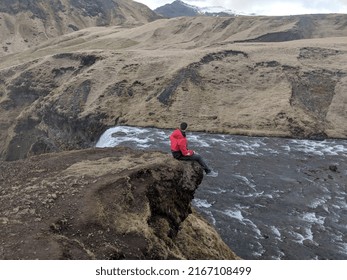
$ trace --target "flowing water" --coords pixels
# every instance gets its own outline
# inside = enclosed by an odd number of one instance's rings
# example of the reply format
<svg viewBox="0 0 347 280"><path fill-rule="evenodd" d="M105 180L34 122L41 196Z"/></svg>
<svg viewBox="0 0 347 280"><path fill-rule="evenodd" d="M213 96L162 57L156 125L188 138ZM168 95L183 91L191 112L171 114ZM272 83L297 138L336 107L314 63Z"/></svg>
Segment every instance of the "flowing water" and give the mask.
<svg viewBox="0 0 347 280"><path fill-rule="evenodd" d="M217 230L225 242L241 257L247 259L347 259L347 204L346 200L347 172L347 141L341 140L309 141L278 138L252 137L188 132L187 137L190 149L194 149L203 156L211 167L219 172L218 178L205 177L196 192L193 204L198 210ZM170 153L169 136L172 131L149 128L140 128L119 126L107 130L101 137L96 146L100 147L127 146L138 149L151 150L160 150Z"/></svg>

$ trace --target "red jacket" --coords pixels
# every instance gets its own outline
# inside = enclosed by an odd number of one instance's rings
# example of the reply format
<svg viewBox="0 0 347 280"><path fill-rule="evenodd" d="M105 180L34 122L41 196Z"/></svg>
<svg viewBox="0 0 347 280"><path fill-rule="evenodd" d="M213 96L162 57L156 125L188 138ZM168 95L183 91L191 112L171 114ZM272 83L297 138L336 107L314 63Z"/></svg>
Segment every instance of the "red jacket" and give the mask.
<svg viewBox="0 0 347 280"><path fill-rule="evenodd" d="M175 152L180 151L181 151L182 155L185 156L190 156L194 154L194 151L192 150L188 150L187 147L187 140L180 130L181 129L176 129L170 136L171 147L171 151Z"/></svg>

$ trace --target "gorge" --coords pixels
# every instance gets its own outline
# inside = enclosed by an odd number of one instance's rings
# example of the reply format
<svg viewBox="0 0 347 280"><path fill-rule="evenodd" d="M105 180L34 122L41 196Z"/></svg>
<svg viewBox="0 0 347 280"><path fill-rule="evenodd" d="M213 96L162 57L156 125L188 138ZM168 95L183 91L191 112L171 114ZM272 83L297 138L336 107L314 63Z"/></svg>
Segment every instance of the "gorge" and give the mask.
<svg viewBox="0 0 347 280"><path fill-rule="evenodd" d="M234 258L238 255L244 258L345 258L345 230L339 223L345 224L345 141L347 135L347 73L347 14L306 15L277 17L250 16L162 18L145 6L130 0L43 0L5 1L0 3L0 171L1 227L5 228L0 251L0 258ZM223 172L235 172L210 189L197 166L189 165L187 175L183 170L185 166L172 160L166 153L119 149L95 149L96 142L107 129L113 127L127 127L173 129L183 120L189 122L193 133L204 133L219 143L225 143L223 137L256 136L261 140L230 141L244 149L246 156L220 152L216 166ZM185 204L175 208L177 212L172 216L162 209L164 217L156 215L151 216L153 201L142 194L150 192L150 184L171 173L183 177L180 187L190 186L184 195L171 184L173 194L184 197ZM112 205L110 198L122 203L121 214L129 210L135 218L129 230L110 224ZM249 198L254 206L235 201L222 213L208 205L219 204L213 195L224 194L226 185L234 198ZM264 207L283 214L275 205L276 200L288 205L284 210L292 218L269 228L263 219L272 219L271 213L258 217ZM342 141L330 146L334 154L321 150L319 142L312 149L312 144L301 144L307 140ZM255 149L269 144L273 145L266 157L261 159ZM196 195L194 203L201 213L191 214L190 200ZM225 232L224 220L236 222ZM30 239L25 243L23 234L28 226ZM126 240L136 243L140 250L127 245ZM321 162L314 153L319 152L327 160ZM262 171L255 184L254 170ZM299 228L293 228L297 217L301 217ZM223 236L224 243L205 219ZM194 244L189 249L179 246L188 242ZM277 181L271 189L265 189L273 180ZM244 238L242 242L233 243L237 236ZM282 144L289 137L292 145ZM98 246L97 235L105 246ZM291 230L286 236L283 231L291 226ZM334 244L329 250L328 245L318 246L330 242ZM122 195L116 196L113 190L120 190ZM136 203L127 208L125 201ZM236 254L230 251L225 243L235 250ZM229 136L212 137L216 133ZM48 240L48 247L39 247ZM293 244L297 246L293 253L290 249ZM282 190L273 192L279 184ZM140 234L134 229L144 229ZM146 167L146 161L154 164ZM121 132L116 138L123 139ZM300 207L291 205L300 202ZM164 169L167 164L172 170Z"/></svg>

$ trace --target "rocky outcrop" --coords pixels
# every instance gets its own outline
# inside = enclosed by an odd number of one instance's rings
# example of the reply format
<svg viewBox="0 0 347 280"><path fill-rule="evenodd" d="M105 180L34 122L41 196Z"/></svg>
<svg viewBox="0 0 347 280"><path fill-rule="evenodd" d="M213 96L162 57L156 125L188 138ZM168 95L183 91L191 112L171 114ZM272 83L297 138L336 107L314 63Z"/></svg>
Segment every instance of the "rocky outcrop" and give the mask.
<svg viewBox="0 0 347 280"><path fill-rule="evenodd" d="M14 162L0 162L0 259L233 259L238 258L224 243L212 227L196 214L192 213L191 204L195 191L202 179L202 170L198 164L175 161L170 155L159 152L148 152L134 151L127 148L95 149L48 154Z"/></svg>

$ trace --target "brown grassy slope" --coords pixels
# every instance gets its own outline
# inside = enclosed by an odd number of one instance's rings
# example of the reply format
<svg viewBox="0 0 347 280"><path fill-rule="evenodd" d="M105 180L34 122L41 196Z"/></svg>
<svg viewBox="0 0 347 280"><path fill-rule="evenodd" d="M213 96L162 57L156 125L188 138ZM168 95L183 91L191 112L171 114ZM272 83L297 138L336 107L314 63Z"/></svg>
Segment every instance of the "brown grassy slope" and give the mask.
<svg viewBox="0 0 347 280"><path fill-rule="evenodd" d="M22 51L45 41L48 39L53 38L82 29L95 26L112 26L116 25L127 26L142 25L160 17L144 5L139 3L128 0L86 0L82 1L74 0L58 0L54 1L42 0L3 0L0 4L0 56Z"/></svg>
<svg viewBox="0 0 347 280"><path fill-rule="evenodd" d="M51 40L24 52L3 57L0 64L1 78L0 112L2 121L1 128L2 155L6 158L19 158L31 153L80 147L91 144L106 125L123 124L173 128L182 120L189 121L190 129L253 135L304 137L347 137L346 116L346 65L347 41L343 22L346 22L347 15L318 15L314 16L278 17L195 18L182 18L167 20L160 20L137 27L127 29L116 27L96 27L82 30ZM272 38L283 39L299 30L309 38L280 42L266 42ZM310 29L304 29L303 20L311 22ZM336 37L320 38L328 35Z"/></svg>

